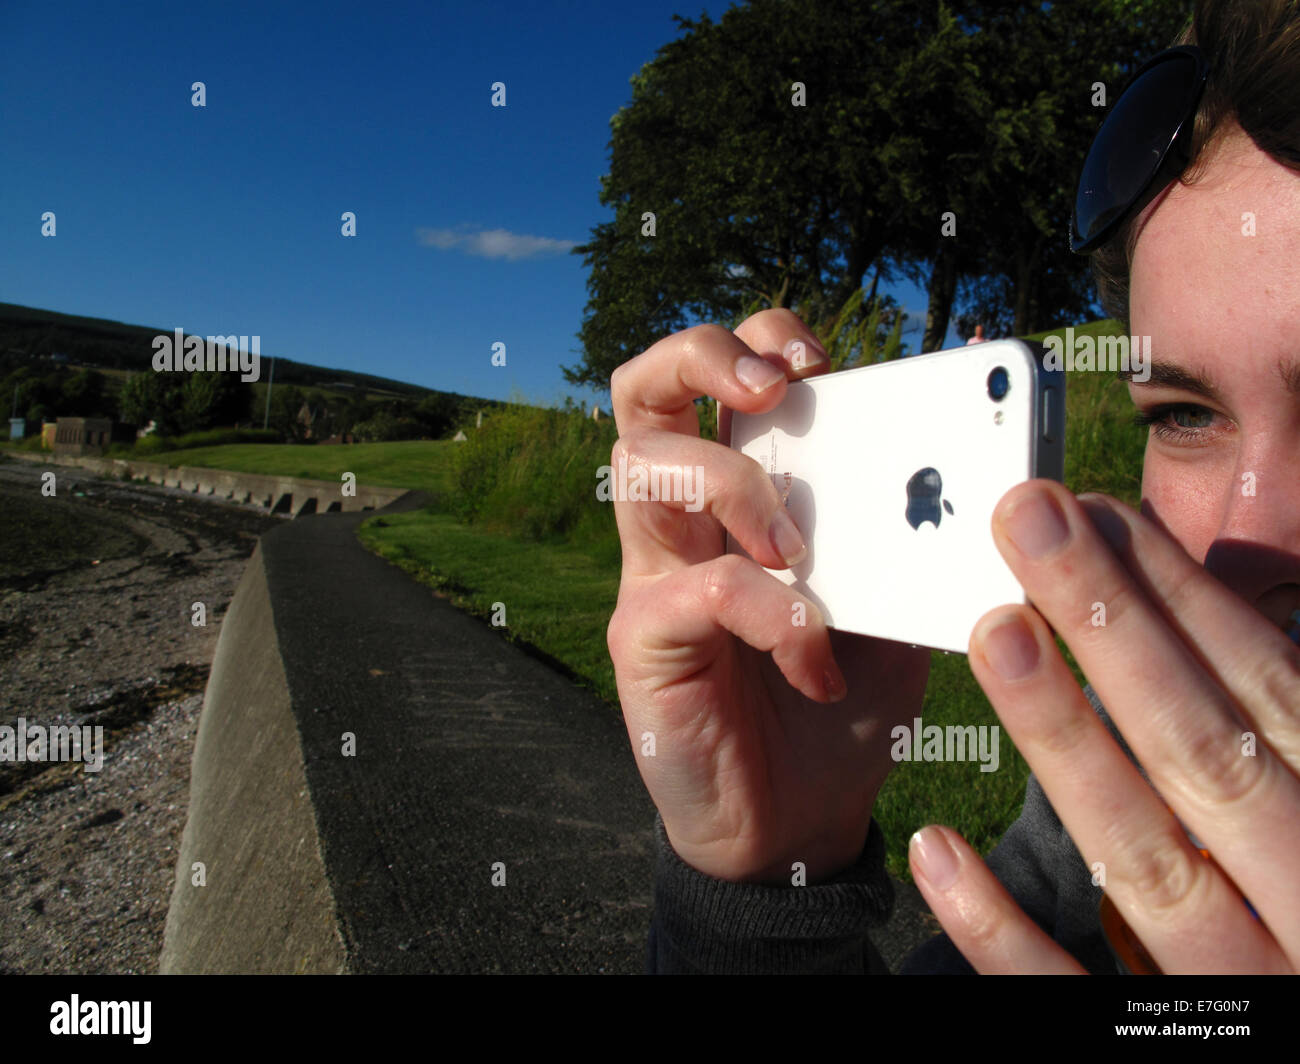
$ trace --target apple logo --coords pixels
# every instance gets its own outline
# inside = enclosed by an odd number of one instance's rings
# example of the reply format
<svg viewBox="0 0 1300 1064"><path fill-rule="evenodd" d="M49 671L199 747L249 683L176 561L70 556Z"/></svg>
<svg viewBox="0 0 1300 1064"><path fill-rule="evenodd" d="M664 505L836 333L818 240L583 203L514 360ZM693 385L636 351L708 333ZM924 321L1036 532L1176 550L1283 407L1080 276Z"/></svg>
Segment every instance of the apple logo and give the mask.
<svg viewBox="0 0 1300 1064"><path fill-rule="evenodd" d="M937 531L941 518L941 499L942 483L940 475L936 469L928 467L916 472L910 479L907 485L908 504L906 510L906 518L909 524L914 530L919 530L924 523L933 523ZM952 506L947 500L942 500L942 509L951 515L955 512Z"/></svg>

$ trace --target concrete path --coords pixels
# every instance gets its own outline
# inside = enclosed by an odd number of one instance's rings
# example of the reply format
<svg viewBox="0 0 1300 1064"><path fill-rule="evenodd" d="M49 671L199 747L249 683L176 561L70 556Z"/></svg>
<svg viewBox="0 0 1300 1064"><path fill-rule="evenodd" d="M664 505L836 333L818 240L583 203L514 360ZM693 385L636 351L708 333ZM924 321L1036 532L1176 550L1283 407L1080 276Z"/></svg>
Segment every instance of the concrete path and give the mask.
<svg viewBox="0 0 1300 1064"><path fill-rule="evenodd" d="M641 973L652 900L654 810L640 780L622 721L607 705L360 546L354 532L366 513L305 516L265 534L250 565L249 582L264 578L269 609L250 611L240 623L243 641L218 648L195 757L194 792L168 928L163 971L252 969L281 971ZM893 969L912 944L930 935L915 889L899 887L899 913L877 945ZM233 886L214 875L202 891L185 880L192 861L205 853L224 869L241 869ZM283 668L283 719L296 721L298 740L274 719L278 671L266 654L275 645ZM246 720L249 690L266 688L264 720ZM253 935L228 919L240 906L266 923ZM277 937L293 939L289 959L257 952ZM229 835L241 807L250 815L238 853ZM389 510L416 509L428 500L412 492ZM244 797L231 800L230 780L239 775ZM345 734L355 735L355 756L343 756ZM224 824L222 839L195 819ZM258 942L221 951L242 936ZM226 785L204 784L224 774Z"/></svg>

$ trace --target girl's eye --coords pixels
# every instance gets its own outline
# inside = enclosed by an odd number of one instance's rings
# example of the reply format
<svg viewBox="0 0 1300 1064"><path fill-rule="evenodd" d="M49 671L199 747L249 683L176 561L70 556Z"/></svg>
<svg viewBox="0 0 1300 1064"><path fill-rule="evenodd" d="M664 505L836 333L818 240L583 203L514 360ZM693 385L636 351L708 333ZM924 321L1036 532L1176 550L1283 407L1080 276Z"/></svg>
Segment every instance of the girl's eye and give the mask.
<svg viewBox="0 0 1300 1064"><path fill-rule="evenodd" d="M1136 412L1132 422L1138 426L1150 426L1157 437L1172 442L1193 442L1204 437L1205 431L1213 422L1216 416L1214 412L1206 408L1189 404L1168 404Z"/></svg>

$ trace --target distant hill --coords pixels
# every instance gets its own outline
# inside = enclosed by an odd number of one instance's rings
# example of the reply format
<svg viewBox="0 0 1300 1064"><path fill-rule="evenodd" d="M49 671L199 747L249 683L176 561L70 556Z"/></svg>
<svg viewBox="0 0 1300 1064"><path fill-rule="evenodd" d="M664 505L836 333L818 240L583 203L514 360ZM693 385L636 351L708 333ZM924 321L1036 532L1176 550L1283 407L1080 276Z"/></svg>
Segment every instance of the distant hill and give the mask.
<svg viewBox="0 0 1300 1064"><path fill-rule="evenodd" d="M109 371L131 372L152 370L153 337L174 332L172 328L139 326L0 302L0 356L7 355L10 362L24 357L39 367L41 356L66 356L67 362ZM275 356L275 382L334 391L418 399L431 394L456 395L386 378L347 370L321 367ZM264 383L273 352L261 351Z"/></svg>

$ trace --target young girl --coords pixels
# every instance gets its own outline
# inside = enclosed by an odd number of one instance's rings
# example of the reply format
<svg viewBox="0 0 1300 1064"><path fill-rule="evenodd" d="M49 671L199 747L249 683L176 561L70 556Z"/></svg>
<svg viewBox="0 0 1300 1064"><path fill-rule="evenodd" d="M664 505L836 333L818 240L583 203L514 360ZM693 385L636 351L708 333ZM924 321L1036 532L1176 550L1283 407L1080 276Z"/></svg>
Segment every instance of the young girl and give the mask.
<svg viewBox="0 0 1300 1064"><path fill-rule="evenodd" d="M986 863L951 829L929 826L912 838L911 864L918 886L947 932L909 956L903 971L1066 972L1156 969L1167 972L1292 972L1300 970L1300 346L1300 9L1297 0L1201 0L1178 53L1162 54L1115 104L1083 167L1072 243L1093 255L1103 305L1138 337L1151 337L1152 375L1129 392L1150 429L1140 514L1105 496L1075 496L1055 482L1033 480L1008 491L994 517L994 539L1034 606L1004 606L984 616L971 635L969 665L1032 771L1022 814ZM657 755L636 760L659 814L655 912L648 957L650 971L882 971L868 933L887 918L892 899L872 804L890 768L890 729L921 714L929 651L828 630L814 605L762 570L796 563L805 548L770 480L752 460L698 437L693 399L709 394L727 410L767 411L783 400L787 382L828 370L812 331L786 309L757 313L734 331L702 325L666 338L616 370L610 387L620 436L613 458L657 468L703 467L707 504L698 514L671 502L616 502L624 571L607 638L632 746L653 731ZM1052 639L1056 630L1092 683L1080 692ZM722 553L727 528L756 561ZM808 887L790 887L793 863L805 865ZM792 603L805 602L807 625L791 625ZM1092 603L1106 603L1106 625L1094 628ZM1100 871L1109 912L1103 929Z"/></svg>

